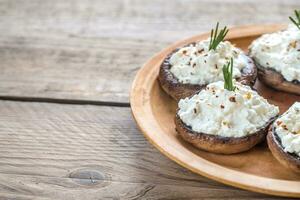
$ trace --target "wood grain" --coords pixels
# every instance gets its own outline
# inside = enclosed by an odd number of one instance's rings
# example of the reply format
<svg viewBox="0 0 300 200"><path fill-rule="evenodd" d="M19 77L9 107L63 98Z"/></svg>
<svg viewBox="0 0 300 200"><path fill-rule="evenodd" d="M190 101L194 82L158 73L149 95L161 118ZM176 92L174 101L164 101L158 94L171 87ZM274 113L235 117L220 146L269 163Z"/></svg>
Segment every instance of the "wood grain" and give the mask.
<svg viewBox="0 0 300 200"><path fill-rule="evenodd" d="M272 155L267 147L264 143L256 146L245 152L231 155L215 154L199 150L180 138L176 132L174 122L177 106L176 102L162 90L157 79L162 61L167 55L179 46L188 44L198 40L203 40L210 33L206 33L179 42L166 48L147 62L139 72L136 77L133 84L130 102L134 117L139 127L147 139L158 149L172 160L196 173L227 184L253 191L281 196L300 197L300 176L282 166L278 162ZM231 33L228 34L227 39L235 44L242 49L247 49L251 41L262 34L282 30L283 26L276 25L251 26L232 29ZM276 91L269 88L257 81L255 86L259 94L267 98L269 102L278 106L281 112L285 111L296 101L300 101L300 96Z"/></svg>
<svg viewBox="0 0 300 200"><path fill-rule="evenodd" d="M283 23L294 8L299 7L300 2L296 0L287 1L275 0L260 1L232 0L223 1L219 0L189 1L175 0L171 2L156 0L151 1L125 0L98 0L54 0L50 1L34 0L23 1L15 0L2 0L0 4L0 99L12 99L17 102L0 101L0 199L223 199L274 199L272 197L241 190L223 185L192 173L171 161L162 155L148 143L136 128L128 108L97 106L67 105L67 103L84 103L128 106L128 93L133 77L144 62L161 49L177 40L206 31L217 21L231 26L258 23ZM18 100L59 102L66 104L30 103L18 102ZM217 6L219 12L213 12Z"/></svg>
<svg viewBox="0 0 300 200"><path fill-rule="evenodd" d="M128 103L128 94L131 83L136 72L146 60L150 58L153 54L174 41L209 30L217 21L230 26L259 23L284 23L288 21L287 16L291 14L293 9L299 7L300 2L296 0L287 1L275 0L259 1L231 0L223 1L219 0L189 1L176 0L171 3L159 0L143 2L137 0L133 1L109 0L98 1L94 0L83 1L79 0L55 0L51 1L33 0L27 1L5 0L0 2L0 29L1 33L0 42L0 66L1 70L0 77L0 96L20 96L46 98L124 102ZM217 7L219 12L214 12Z"/></svg>
<svg viewBox="0 0 300 200"><path fill-rule="evenodd" d="M98 106L65 105L42 103L20 103L0 100L0 199L143 199L220 199L224 198L237 199L270 199L271 197L241 190L220 184L197 175L183 168L166 158L150 145L138 131L131 117L129 108L122 108Z"/></svg>

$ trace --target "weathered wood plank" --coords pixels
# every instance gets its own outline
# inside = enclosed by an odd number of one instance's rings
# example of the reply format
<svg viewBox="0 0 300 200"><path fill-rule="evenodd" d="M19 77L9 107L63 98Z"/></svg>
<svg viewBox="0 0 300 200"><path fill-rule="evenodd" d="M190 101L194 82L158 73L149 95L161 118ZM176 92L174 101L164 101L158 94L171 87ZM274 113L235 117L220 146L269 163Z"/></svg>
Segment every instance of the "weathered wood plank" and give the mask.
<svg viewBox="0 0 300 200"><path fill-rule="evenodd" d="M0 198L11 199L62 199L66 200L83 199L126 199L130 200L143 199L147 199L151 200L158 199L170 199L174 200L187 199L231 199L235 200L240 199L260 199L264 200L271 199L281 199L269 196L256 194L251 194L248 192L229 188L217 188L213 189L202 187L197 187L181 185L172 185L143 183L138 183L111 181L100 181L87 186L78 185L73 179L45 177L9 175L1 175L0 179L1 181L0 190L6 193L0 193Z"/></svg>
<svg viewBox="0 0 300 200"><path fill-rule="evenodd" d="M223 1L219 0L207 1L184 1L178 0L170 2L158 0L144 2L136 0L137 1L106 0L102 1L60 0L47 1L35 0L25 1L8 0L0 2L0 29L1 33L0 42L0 96L19 96L67 99L84 99L102 101L128 102L128 94L132 79L140 66L152 55L168 44L180 39L209 30L216 21L232 26L252 23L277 23L288 22L287 17L293 9L299 7L300 2L296 0L286 1L277 0L259 1L231 0Z"/></svg>
<svg viewBox="0 0 300 200"><path fill-rule="evenodd" d="M245 191L223 185L192 173L169 160L152 147L137 130L131 116L129 108L124 108L97 106L66 105L42 103L20 103L0 100L0 198L23 199L41 198L58 199L110 199L114 198L131 199L145 198L150 199L186 199L205 198L209 199L220 198L240 198L245 199L254 198L270 198L263 195Z"/></svg>

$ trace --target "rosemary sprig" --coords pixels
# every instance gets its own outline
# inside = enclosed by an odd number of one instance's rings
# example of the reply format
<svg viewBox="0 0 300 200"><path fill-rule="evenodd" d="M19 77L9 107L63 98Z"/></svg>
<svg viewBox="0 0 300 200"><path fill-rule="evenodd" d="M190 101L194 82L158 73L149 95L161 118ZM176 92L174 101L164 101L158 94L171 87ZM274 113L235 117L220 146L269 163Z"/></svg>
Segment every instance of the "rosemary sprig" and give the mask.
<svg viewBox="0 0 300 200"><path fill-rule="evenodd" d="M289 17L289 18L296 26L300 31L300 11L294 10L294 11L296 18L297 19L295 19L290 16Z"/></svg>
<svg viewBox="0 0 300 200"><path fill-rule="evenodd" d="M224 88L230 91L234 91L236 87L233 84L233 58L231 58L231 59L228 63L223 66L224 85Z"/></svg>
<svg viewBox="0 0 300 200"><path fill-rule="evenodd" d="M213 28L211 31L209 47L209 50L214 49L212 50L216 50L217 47L220 42L223 41L225 37L229 30L228 30L226 26L222 29L219 32L218 30L219 26L219 22L217 22L215 30Z"/></svg>

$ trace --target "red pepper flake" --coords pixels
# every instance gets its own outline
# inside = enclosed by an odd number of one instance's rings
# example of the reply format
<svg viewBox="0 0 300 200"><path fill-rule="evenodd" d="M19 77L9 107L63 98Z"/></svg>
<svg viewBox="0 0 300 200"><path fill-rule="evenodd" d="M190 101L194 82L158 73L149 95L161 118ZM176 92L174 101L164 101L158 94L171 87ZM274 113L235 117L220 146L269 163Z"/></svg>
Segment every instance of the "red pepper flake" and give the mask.
<svg viewBox="0 0 300 200"><path fill-rule="evenodd" d="M282 121L278 121L276 122L278 126L282 124Z"/></svg>
<svg viewBox="0 0 300 200"><path fill-rule="evenodd" d="M182 51L183 55L186 55L187 52L188 51L184 50Z"/></svg>
<svg viewBox="0 0 300 200"><path fill-rule="evenodd" d="M234 96L233 96L229 98L229 101L234 102L236 102L236 100Z"/></svg>
<svg viewBox="0 0 300 200"><path fill-rule="evenodd" d="M201 49L197 51L200 55L204 50L205 49Z"/></svg>
<svg viewBox="0 0 300 200"><path fill-rule="evenodd" d="M289 44L292 48L296 48L297 41L294 41Z"/></svg>
<svg viewBox="0 0 300 200"><path fill-rule="evenodd" d="M288 130L287 126L284 124L280 126L285 130Z"/></svg>
<svg viewBox="0 0 300 200"><path fill-rule="evenodd" d="M221 104L220 106L223 110L225 108L224 105Z"/></svg>
<svg viewBox="0 0 300 200"><path fill-rule="evenodd" d="M193 110L195 114L197 113L197 109L195 107Z"/></svg>

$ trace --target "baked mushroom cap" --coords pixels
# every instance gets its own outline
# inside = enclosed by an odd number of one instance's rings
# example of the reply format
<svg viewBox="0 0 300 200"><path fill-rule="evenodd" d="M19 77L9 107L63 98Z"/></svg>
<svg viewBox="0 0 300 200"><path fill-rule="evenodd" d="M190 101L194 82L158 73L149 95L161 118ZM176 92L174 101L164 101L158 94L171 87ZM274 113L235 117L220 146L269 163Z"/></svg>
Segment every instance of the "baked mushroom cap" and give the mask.
<svg viewBox="0 0 300 200"><path fill-rule="evenodd" d="M297 173L300 173L300 158L298 155L285 152L283 149L279 136L276 133L276 128L275 130L274 126L270 126L267 137L267 140L268 146L274 157L284 166L292 170Z"/></svg>
<svg viewBox="0 0 300 200"><path fill-rule="evenodd" d="M291 93L295 94L300 95L300 82L296 80L292 81L293 82L288 81L284 78L282 74L273 69L264 67L257 62L256 62L254 58L253 59L258 69L258 79L262 82L271 87L277 90Z"/></svg>
<svg viewBox="0 0 300 200"><path fill-rule="evenodd" d="M296 79L298 79L297 65L299 65L299 59L298 59L300 43L299 42L300 37L298 28L293 25L289 25L287 29L269 34L265 34L258 38L253 41L249 48L249 54L252 58L258 69L258 77L262 82L271 87L278 90L291 93L300 95L300 81Z"/></svg>
<svg viewBox="0 0 300 200"><path fill-rule="evenodd" d="M161 64L158 79L163 90L168 94L174 99L177 101L184 98L188 97L197 92L203 89L208 85L206 84L202 85L190 84L184 84L179 81L173 74L170 70L172 66L169 61L171 56L180 49L176 49L165 58ZM245 59L249 62L247 62L247 66L242 69L241 72L241 77L237 78L236 80L241 83L248 86L252 87L255 83L257 75L257 69L255 65L253 60L249 57L245 55ZM187 46L191 45L190 43L189 45L185 45Z"/></svg>
<svg viewBox="0 0 300 200"><path fill-rule="evenodd" d="M227 137L197 132L194 131L182 121L178 115L176 115L175 120L176 129L179 135L186 141L190 143L196 147L203 150L210 152L222 154L231 154L243 152L248 150L265 139L269 125L273 122L275 118L270 119L267 123L256 132L252 134L246 136L240 137Z"/></svg>

